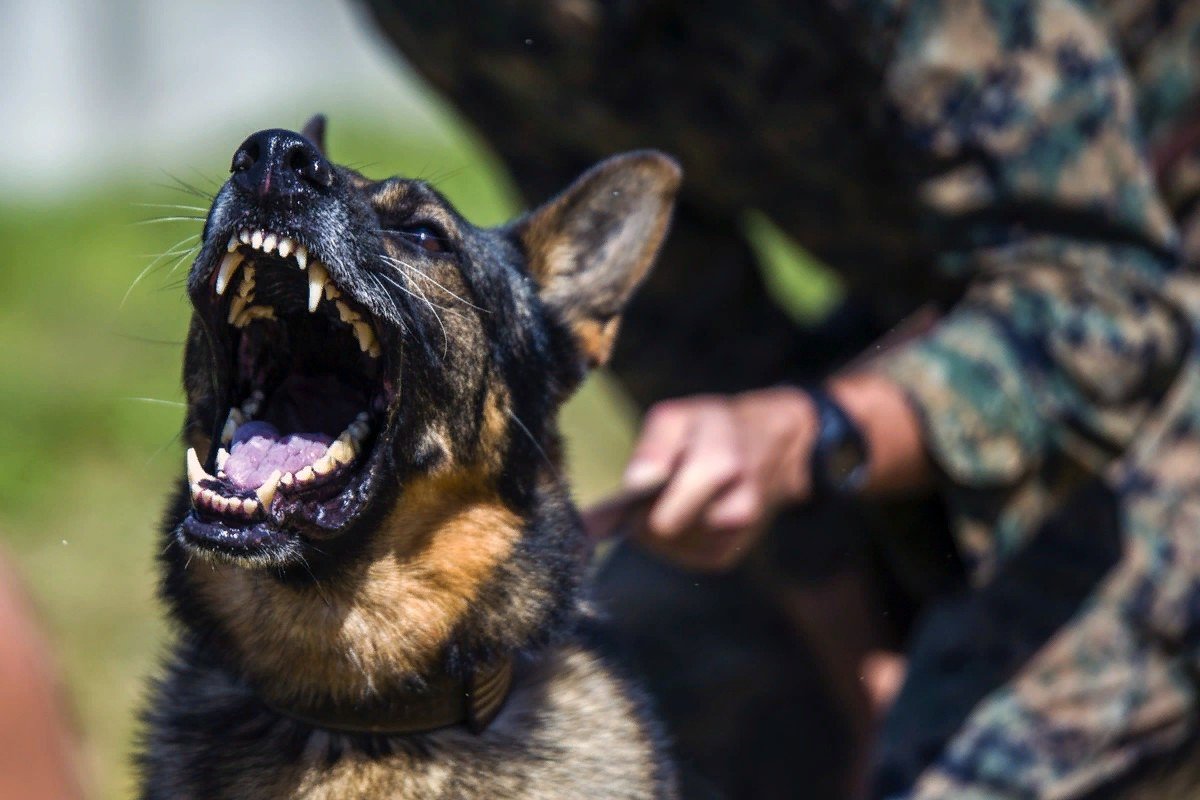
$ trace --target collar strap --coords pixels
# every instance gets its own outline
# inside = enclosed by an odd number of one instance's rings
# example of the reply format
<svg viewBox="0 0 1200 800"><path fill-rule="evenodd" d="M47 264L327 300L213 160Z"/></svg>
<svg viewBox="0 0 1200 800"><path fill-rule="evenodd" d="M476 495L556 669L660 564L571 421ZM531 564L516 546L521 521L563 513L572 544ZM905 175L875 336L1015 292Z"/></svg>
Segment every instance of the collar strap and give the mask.
<svg viewBox="0 0 1200 800"><path fill-rule="evenodd" d="M494 664L475 670L465 679L441 676L430 679L423 690L400 693L373 703L349 704L321 703L309 705L285 707L268 703L271 708L282 715L315 727L343 733L393 736L421 734L463 723L475 734L482 733L500 712L511 690L514 668L513 658L509 656Z"/></svg>

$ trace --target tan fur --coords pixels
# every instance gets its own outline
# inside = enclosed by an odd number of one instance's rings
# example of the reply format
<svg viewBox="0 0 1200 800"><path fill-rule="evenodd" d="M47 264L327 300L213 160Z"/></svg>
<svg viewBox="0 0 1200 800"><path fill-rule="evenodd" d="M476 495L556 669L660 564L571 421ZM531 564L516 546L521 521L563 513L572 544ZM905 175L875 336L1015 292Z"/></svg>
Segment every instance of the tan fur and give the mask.
<svg viewBox="0 0 1200 800"><path fill-rule="evenodd" d="M616 340L620 311L651 268L671 218L672 199L682 178L678 165L660 154L649 153L603 163L589 171L558 197L536 210L518 228L529 257L529 271L541 286L542 298L571 329L587 367L605 364ZM582 231L605 230L604 240L595 240ZM621 205L637 206L638 214ZM612 268L619 261L621 269Z"/></svg>
<svg viewBox="0 0 1200 800"><path fill-rule="evenodd" d="M224 563L193 563L190 570L207 604L230 631L242 662L268 697L280 702L326 693L337 699L355 699L426 671L496 566L507 558L520 534L520 519L498 502L490 483L468 471L421 479L407 488L369 545L367 557L341 575L320 583L319 591L282 584L269 575Z"/></svg>

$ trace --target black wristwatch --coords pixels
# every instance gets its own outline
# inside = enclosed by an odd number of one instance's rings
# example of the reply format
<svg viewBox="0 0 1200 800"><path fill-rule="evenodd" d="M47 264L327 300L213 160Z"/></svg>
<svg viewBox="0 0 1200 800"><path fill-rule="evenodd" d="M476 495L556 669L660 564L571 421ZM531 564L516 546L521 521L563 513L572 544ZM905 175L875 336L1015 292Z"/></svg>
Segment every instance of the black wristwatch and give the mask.
<svg viewBox="0 0 1200 800"><path fill-rule="evenodd" d="M810 473L814 498L852 496L862 488L866 481L869 462L869 449L867 441L860 429L839 403L821 387L805 387L817 411L818 425L816 439L810 455Z"/></svg>

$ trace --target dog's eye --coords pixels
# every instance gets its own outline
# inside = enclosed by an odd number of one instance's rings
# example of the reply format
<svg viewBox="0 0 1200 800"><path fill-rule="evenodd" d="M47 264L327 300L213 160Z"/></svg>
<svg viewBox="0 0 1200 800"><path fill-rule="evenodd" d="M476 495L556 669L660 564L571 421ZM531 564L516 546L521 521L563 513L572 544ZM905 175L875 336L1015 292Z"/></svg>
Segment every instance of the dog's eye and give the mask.
<svg viewBox="0 0 1200 800"><path fill-rule="evenodd" d="M396 227L395 232L400 236L429 252L436 253L443 253L448 251L448 244L446 238L431 225L424 224Z"/></svg>

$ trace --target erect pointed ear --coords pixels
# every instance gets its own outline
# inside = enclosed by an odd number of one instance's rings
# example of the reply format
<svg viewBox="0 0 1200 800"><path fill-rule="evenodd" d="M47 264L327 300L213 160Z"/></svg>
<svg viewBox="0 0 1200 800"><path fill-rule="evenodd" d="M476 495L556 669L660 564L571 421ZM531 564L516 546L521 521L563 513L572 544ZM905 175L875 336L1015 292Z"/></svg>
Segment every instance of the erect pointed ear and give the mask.
<svg viewBox="0 0 1200 800"><path fill-rule="evenodd" d="M322 114L318 113L310 118L305 124L300 133L317 147L323 155L327 155L325 143L326 117Z"/></svg>
<svg viewBox="0 0 1200 800"><path fill-rule="evenodd" d="M540 287L540 296L554 315L570 330L587 366L594 367L605 363L611 353L623 308L652 265L666 232L683 172L675 160L662 153L648 150L616 155L592 167L561 194L516 222L512 228L526 255L529 272Z"/></svg>

